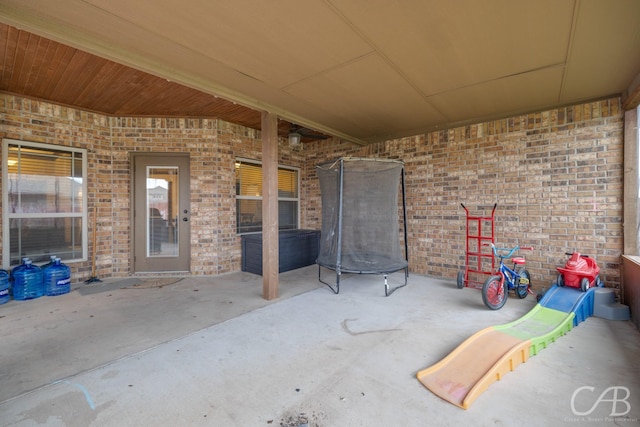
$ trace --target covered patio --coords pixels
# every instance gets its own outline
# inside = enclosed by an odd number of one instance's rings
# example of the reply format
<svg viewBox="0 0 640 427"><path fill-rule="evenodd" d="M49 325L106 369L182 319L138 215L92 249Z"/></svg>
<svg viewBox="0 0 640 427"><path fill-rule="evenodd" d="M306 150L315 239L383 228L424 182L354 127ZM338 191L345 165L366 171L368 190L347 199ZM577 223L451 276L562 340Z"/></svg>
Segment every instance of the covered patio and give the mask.
<svg viewBox="0 0 640 427"><path fill-rule="evenodd" d="M640 354L640 334L631 322L590 318L486 390L467 411L441 400L420 384L415 373L440 360L470 335L483 328L512 321L527 313L535 304L535 298L511 298L501 311L486 310L478 290L467 288L459 290L452 281L412 274L408 286L385 298L381 277L366 275L345 276L339 296L318 282L316 265L281 274L281 297L270 302L261 297L261 277L248 273L234 273L211 278L187 277L170 285L133 278L110 280L79 288L66 295L23 302L12 301L2 310L0 368L9 373L0 390L0 418L6 426L80 426L189 425L286 426L479 425L575 425L590 421L599 425L635 423L640 419L640 371L636 362ZM598 396L611 387L620 387L617 405L598 401ZM389 279L401 282L402 272Z"/></svg>

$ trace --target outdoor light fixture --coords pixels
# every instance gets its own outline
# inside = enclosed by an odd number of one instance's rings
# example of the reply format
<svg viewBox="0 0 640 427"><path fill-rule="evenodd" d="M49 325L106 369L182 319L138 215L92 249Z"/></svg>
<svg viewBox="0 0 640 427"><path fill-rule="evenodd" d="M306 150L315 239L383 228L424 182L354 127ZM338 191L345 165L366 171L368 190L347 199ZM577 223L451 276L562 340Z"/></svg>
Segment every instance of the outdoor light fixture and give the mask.
<svg viewBox="0 0 640 427"><path fill-rule="evenodd" d="M300 144L301 140L301 134L296 132L290 132L288 135L288 140L290 145L292 146L296 146Z"/></svg>

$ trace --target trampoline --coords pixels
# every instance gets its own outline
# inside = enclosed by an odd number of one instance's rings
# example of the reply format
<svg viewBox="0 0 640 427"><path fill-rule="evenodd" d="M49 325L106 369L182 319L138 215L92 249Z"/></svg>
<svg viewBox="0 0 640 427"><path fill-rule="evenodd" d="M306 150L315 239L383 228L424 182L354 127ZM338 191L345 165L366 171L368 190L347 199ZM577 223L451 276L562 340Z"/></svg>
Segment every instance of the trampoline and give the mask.
<svg viewBox="0 0 640 427"><path fill-rule="evenodd" d="M321 164L316 167L320 183L322 206L322 222L319 254L316 261L319 267L318 278L336 294L340 292L340 280L343 273L384 275L385 296L388 296L397 289L406 286L408 277L408 254L404 176L404 163L398 160L343 157L331 162ZM390 288L388 275L404 269L404 284ZM404 251L404 256L400 245L399 196L399 186L402 190L402 200ZM322 267L336 272L335 284L329 283L321 278Z"/></svg>

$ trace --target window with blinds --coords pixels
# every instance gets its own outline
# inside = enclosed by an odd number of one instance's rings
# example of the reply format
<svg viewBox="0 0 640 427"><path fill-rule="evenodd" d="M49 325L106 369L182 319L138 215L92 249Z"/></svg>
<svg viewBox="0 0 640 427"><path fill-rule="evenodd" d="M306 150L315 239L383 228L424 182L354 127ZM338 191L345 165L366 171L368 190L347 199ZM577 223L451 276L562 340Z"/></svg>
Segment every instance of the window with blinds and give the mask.
<svg viewBox="0 0 640 427"><path fill-rule="evenodd" d="M29 257L34 263L47 262L54 255L67 262L86 259L86 150L4 139L3 144L3 157L5 164L2 169L3 177L3 266L17 266L23 257Z"/></svg>
<svg viewBox="0 0 640 427"><path fill-rule="evenodd" d="M238 234L244 234L262 231L262 166L260 162L238 159L235 164L236 174L236 204L237 230ZM293 229L299 228L299 173L298 169L279 166L278 171L278 218L280 230Z"/></svg>

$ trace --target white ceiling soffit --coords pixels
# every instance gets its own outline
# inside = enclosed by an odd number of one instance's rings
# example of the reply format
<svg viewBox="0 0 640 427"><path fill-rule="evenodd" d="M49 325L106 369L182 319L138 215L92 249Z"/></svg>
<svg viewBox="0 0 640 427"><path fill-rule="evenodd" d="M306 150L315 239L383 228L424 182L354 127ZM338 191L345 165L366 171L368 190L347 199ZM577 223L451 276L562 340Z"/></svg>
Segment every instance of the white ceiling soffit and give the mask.
<svg viewBox="0 0 640 427"><path fill-rule="evenodd" d="M287 0L269 1L247 0L220 1L200 0L70 0L63 2L28 0L9 0L0 2L0 20L12 25L95 54L259 110L271 111L283 118L355 142L368 142L467 123L502 117L619 94L626 90L640 71L640 0L559 0L409 0L398 2L383 0Z"/></svg>

